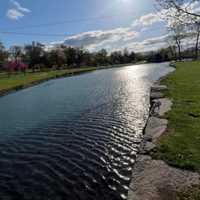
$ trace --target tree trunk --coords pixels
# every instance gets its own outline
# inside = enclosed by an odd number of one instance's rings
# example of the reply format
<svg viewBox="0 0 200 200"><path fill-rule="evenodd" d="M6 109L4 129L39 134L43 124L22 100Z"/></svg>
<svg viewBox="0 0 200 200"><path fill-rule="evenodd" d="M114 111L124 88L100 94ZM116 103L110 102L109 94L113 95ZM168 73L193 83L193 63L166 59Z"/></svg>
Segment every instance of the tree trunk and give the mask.
<svg viewBox="0 0 200 200"><path fill-rule="evenodd" d="M177 60L176 50L177 49L173 47L175 46L169 46L169 48L171 55L173 59Z"/></svg>
<svg viewBox="0 0 200 200"><path fill-rule="evenodd" d="M195 59L198 59L198 55L199 47L198 49L199 45L199 40L200 34L200 30L198 30L196 41L195 50Z"/></svg>
<svg viewBox="0 0 200 200"><path fill-rule="evenodd" d="M178 50L178 58L181 62L182 59L181 50L181 41L177 39L176 38L176 42Z"/></svg>
<svg viewBox="0 0 200 200"><path fill-rule="evenodd" d="M180 62L182 60L181 49L180 43L178 46L178 55Z"/></svg>
<svg viewBox="0 0 200 200"><path fill-rule="evenodd" d="M175 60L177 60L177 56L176 47L174 46L173 50L174 48L174 52Z"/></svg>

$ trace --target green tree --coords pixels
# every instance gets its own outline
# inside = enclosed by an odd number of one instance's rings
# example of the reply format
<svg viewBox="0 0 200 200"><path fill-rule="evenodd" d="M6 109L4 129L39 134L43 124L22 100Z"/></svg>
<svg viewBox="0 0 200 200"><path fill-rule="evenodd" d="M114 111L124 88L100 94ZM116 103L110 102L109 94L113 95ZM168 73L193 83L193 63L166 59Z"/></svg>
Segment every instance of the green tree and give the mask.
<svg viewBox="0 0 200 200"><path fill-rule="evenodd" d="M111 64L121 64L123 59L123 56L121 51L115 51L113 52L112 52L110 56L110 60Z"/></svg>
<svg viewBox="0 0 200 200"><path fill-rule="evenodd" d="M135 52L132 51L129 56L130 60L130 62L135 62L136 60L136 56Z"/></svg>
<svg viewBox="0 0 200 200"><path fill-rule="evenodd" d="M49 61L50 65L57 67L55 68L58 69L59 69L63 67L65 63L66 59L65 60L65 55L62 49L56 49L52 50L49 54Z"/></svg>
<svg viewBox="0 0 200 200"><path fill-rule="evenodd" d="M3 65L4 63L8 57L8 53L5 48L2 42L0 42L0 70L4 69L3 68Z"/></svg>
<svg viewBox="0 0 200 200"><path fill-rule="evenodd" d="M41 63L42 58L44 55L44 45L40 43L36 42L32 42L32 44L30 45L26 45L24 48L25 54L25 58L27 62L28 62L30 67L33 71L33 73L36 69L38 65L39 66Z"/></svg>
<svg viewBox="0 0 200 200"><path fill-rule="evenodd" d="M97 64L97 65L102 66L108 64L108 52L104 49L100 50L100 51L96 53L95 57Z"/></svg>
<svg viewBox="0 0 200 200"><path fill-rule="evenodd" d="M71 47L67 47L63 49L65 50L64 51L66 62L66 64L70 67L72 67L76 65L76 49Z"/></svg>

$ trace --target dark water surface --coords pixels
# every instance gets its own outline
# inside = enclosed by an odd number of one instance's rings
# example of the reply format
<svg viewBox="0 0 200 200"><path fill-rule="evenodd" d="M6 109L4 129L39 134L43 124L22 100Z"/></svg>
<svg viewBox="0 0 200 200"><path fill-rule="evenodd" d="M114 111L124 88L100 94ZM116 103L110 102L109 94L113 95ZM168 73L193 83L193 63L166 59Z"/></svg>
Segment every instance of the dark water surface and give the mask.
<svg viewBox="0 0 200 200"><path fill-rule="evenodd" d="M72 77L49 81L40 85L17 92L0 98L0 200L24 200L111 200L126 199L132 168L135 161L135 157L141 139L142 131L148 116L149 102L149 90L151 83L167 73L173 70L166 64L146 64L105 70L101 70L86 74Z"/></svg>

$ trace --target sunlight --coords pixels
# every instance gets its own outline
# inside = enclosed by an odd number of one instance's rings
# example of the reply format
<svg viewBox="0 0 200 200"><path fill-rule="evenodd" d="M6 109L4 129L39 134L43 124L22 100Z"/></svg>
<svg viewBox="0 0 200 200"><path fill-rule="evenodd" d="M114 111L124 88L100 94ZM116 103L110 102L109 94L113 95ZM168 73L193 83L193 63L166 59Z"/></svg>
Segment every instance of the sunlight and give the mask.
<svg viewBox="0 0 200 200"><path fill-rule="evenodd" d="M130 0L120 0L121 2L126 3L132 1Z"/></svg>
<svg viewBox="0 0 200 200"><path fill-rule="evenodd" d="M128 4L133 2L131 1L133 0L119 0L120 4L121 3L127 4L128 2Z"/></svg>

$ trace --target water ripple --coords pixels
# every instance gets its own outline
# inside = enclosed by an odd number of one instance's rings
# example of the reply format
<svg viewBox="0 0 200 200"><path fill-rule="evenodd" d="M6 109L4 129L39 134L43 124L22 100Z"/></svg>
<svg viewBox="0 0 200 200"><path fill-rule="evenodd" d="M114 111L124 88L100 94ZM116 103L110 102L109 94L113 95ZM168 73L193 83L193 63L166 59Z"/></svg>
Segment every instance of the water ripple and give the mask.
<svg viewBox="0 0 200 200"><path fill-rule="evenodd" d="M158 65L141 65L139 66L98 71L94 73L51 81L47 84L42 84L33 88L26 89L16 93L4 97L0 99L0 178L0 195L2 200L12 199L61 200L119 200L126 199L131 176L132 169L140 143L142 136L142 130L148 116L149 100L149 92L150 84L168 71L166 66ZM25 110L22 105L27 105ZM12 102L21 102L15 104Z"/></svg>

